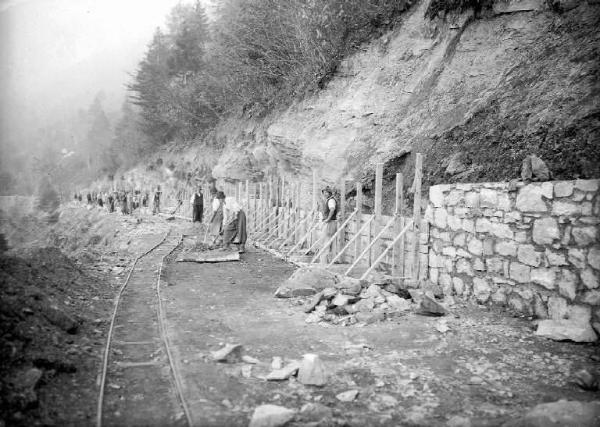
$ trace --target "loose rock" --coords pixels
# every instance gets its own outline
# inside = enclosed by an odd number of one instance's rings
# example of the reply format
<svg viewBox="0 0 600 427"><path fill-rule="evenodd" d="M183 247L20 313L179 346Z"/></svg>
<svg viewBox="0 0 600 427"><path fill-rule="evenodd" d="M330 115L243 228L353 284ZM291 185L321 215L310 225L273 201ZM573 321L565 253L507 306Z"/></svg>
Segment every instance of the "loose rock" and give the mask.
<svg viewBox="0 0 600 427"><path fill-rule="evenodd" d="M298 379L302 384L309 385L322 386L326 384L327 378L325 367L318 355L314 354L305 354L298 371Z"/></svg>
<svg viewBox="0 0 600 427"><path fill-rule="evenodd" d="M337 394L336 397L339 400L343 402L350 402L355 400L358 395L358 390L348 390L348 391Z"/></svg>
<svg viewBox="0 0 600 427"><path fill-rule="evenodd" d="M551 319L547 320L541 320L538 324L538 328L535 335L559 341L568 340L576 342L594 342L597 340L597 336L589 323L568 319Z"/></svg>
<svg viewBox="0 0 600 427"><path fill-rule="evenodd" d="M210 352L213 359L218 362L229 363L233 363L241 361L241 354L243 347L239 344L228 344L220 350Z"/></svg>
<svg viewBox="0 0 600 427"><path fill-rule="evenodd" d="M529 412L521 418L503 424L503 427L595 427L599 425L600 419L600 401L584 402L560 400L556 402L541 404L536 406Z"/></svg>
<svg viewBox="0 0 600 427"><path fill-rule="evenodd" d="M300 366L299 362L291 362L286 366L280 369L277 369L268 374L266 378L269 381L281 381L286 380L293 376L297 373Z"/></svg>
<svg viewBox="0 0 600 427"><path fill-rule="evenodd" d="M295 411L277 405L265 404L256 408L252 416L249 427L278 427L283 426L294 418L295 414Z"/></svg>
<svg viewBox="0 0 600 427"><path fill-rule="evenodd" d="M434 316L441 316L446 315L447 311L441 304L437 302L432 298L424 294L420 306L420 310L419 314Z"/></svg>

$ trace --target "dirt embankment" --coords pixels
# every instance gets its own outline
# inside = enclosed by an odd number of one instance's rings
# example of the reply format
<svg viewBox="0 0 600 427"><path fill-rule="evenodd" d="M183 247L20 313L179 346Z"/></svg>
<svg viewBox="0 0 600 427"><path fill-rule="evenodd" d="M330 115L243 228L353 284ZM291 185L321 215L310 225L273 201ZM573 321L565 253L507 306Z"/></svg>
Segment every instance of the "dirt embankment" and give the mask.
<svg viewBox="0 0 600 427"><path fill-rule="evenodd" d="M166 224L161 219L128 217L117 217L102 210L71 204L61 206L55 216L35 210L36 202L19 199L14 203L4 204L0 210L0 233L5 239L6 244L0 255L0 377L0 419L7 425L88 425L93 423L97 393L95 384L105 342L105 333L115 293L123 279L133 255L143 251L148 244L142 237L147 234L160 234L166 230ZM48 222L48 218L55 218L55 222Z"/></svg>

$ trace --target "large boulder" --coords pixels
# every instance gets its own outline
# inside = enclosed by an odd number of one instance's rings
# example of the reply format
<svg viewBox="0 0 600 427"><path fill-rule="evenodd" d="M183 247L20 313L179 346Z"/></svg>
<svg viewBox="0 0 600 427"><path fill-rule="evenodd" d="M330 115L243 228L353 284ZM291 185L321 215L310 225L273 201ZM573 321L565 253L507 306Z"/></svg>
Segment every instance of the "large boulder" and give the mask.
<svg viewBox="0 0 600 427"><path fill-rule="evenodd" d="M335 287L339 280L337 275L323 267L310 265L300 268L293 273L291 277L284 282L275 292L275 296L281 298L289 298L301 296L310 296L329 287Z"/></svg>
<svg viewBox="0 0 600 427"><path fill-rule="evenodd" d="M327 376L325 366L317 354L305 354L299 368L298 375L298 381L305 385L325 386L327 380Z"/></svg>
<svg viewBox="0 0 600 427"><path fill-rule="evenodd" d="M600 425L600 401L584 402L560 400L556 402L540 404L536 406L521 418L504 423L502 427L594 427Z"/></svg>
<svg viewBox="0 0 600 427"><path fill-rule="evenodd" d="M589 322L585 322L577 319L548 319L539 321L537 330L535 334L550 339L560 341L568 340L576 342L593 342L597 341L597 336Z"/></svg>
<svg viewBox="0 0 600 427"><path fill-rule="evenodd" d="M543 160L538 157L534 155L528 155L524 160L522 166L521 173L521 177L523 181L547 181L551 179L551 174L549 169Z"/></svg>

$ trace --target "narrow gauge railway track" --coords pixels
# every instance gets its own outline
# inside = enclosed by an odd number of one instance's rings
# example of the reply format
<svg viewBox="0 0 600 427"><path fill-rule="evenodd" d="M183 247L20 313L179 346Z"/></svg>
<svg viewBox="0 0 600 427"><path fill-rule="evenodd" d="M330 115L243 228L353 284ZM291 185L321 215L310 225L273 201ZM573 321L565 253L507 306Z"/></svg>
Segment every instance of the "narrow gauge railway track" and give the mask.
<svg viewBox="0 0 600 427"><path fill-rule="evenodd" d="M160 242L136 258L115 300L115 305L110 324L103 360L98 401L96 425L130 426L134 425L179 426L192 425L191 416L183 395L181 378L172 354L168 337L165 313L160 296L161 279L166 260L182 242L183 236L167 232Z"/></svg>

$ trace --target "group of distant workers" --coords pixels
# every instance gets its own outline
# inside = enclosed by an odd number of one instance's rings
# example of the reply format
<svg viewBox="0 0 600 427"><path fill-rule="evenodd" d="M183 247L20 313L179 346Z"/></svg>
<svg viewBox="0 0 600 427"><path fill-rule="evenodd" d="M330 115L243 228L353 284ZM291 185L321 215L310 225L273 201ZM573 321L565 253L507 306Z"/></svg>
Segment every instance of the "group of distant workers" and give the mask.
<svg viewBox="0 0 600 427"><path fill-rule="evenodd" d="M231 245L237 245L238 253L244 253L247 239L247 227L246 214L235 198L226 196L224 192L219 190L216 185L216 180L211 178L209 188L211 201L211 216L208 222L204 240L210 235L210 247L221 247L225 250L231 250ZM123 215L130 215L138 208L147 208L149 204L149 192L133 191L87 192L86 197L88 205L96 205L101 208L105 208L111 213L116 212L118 207ZM330 187L322 189L323 200L320 214L323 222L321 239L325 245L337 231L338 203ZM192 207L192 222L203 224L204 198L200 187L196 192L191 196L190 203ZM161 189L158 185L152 197L152 214L157 215L160 211ZM333 240L322 253L321 262L329 262L335 244ZM82 193L75 193L74 199L83 203Z"/></svg>
<svg viewBox="0 0 600 427"><path fill-rule="evenodd" d="M222 245L223 249L230 250L231 244L236 244L240 253L244 252L247 238L246 219L246 214L235 198L226 196L223 191L217 189L215 180L211 180L209 189L212 202L211 210L212 214L208 224L207 234L210 235L211 247ZM334 239L331 243L326 244L333 237L337 230L338 203L330 187L325 187L322 191L323 199L320 213L323 224L321 237L323 245L328 244L321 256L321 262L329 262L336 243ZM190 200L192 207L192 221L202 223L204 207L202 190L199 188L192 196Z"/></svg>
<svg viewBox="0 0 600 427"><path fill-rule="evenodd" d="M86 191L85 200L88 206L97 206L100 208L105 209L110 213L119 212L124 215L132 215L136 210L144 208L149 208L150 200L150 196L148 191L143 193L139 190L115 190L113 191ZM157 215L160 211L161 189L158 185L152 196L152 214ZM79 202L84 203L84 198L81 192L74 193L74 200Z"/></svg>

